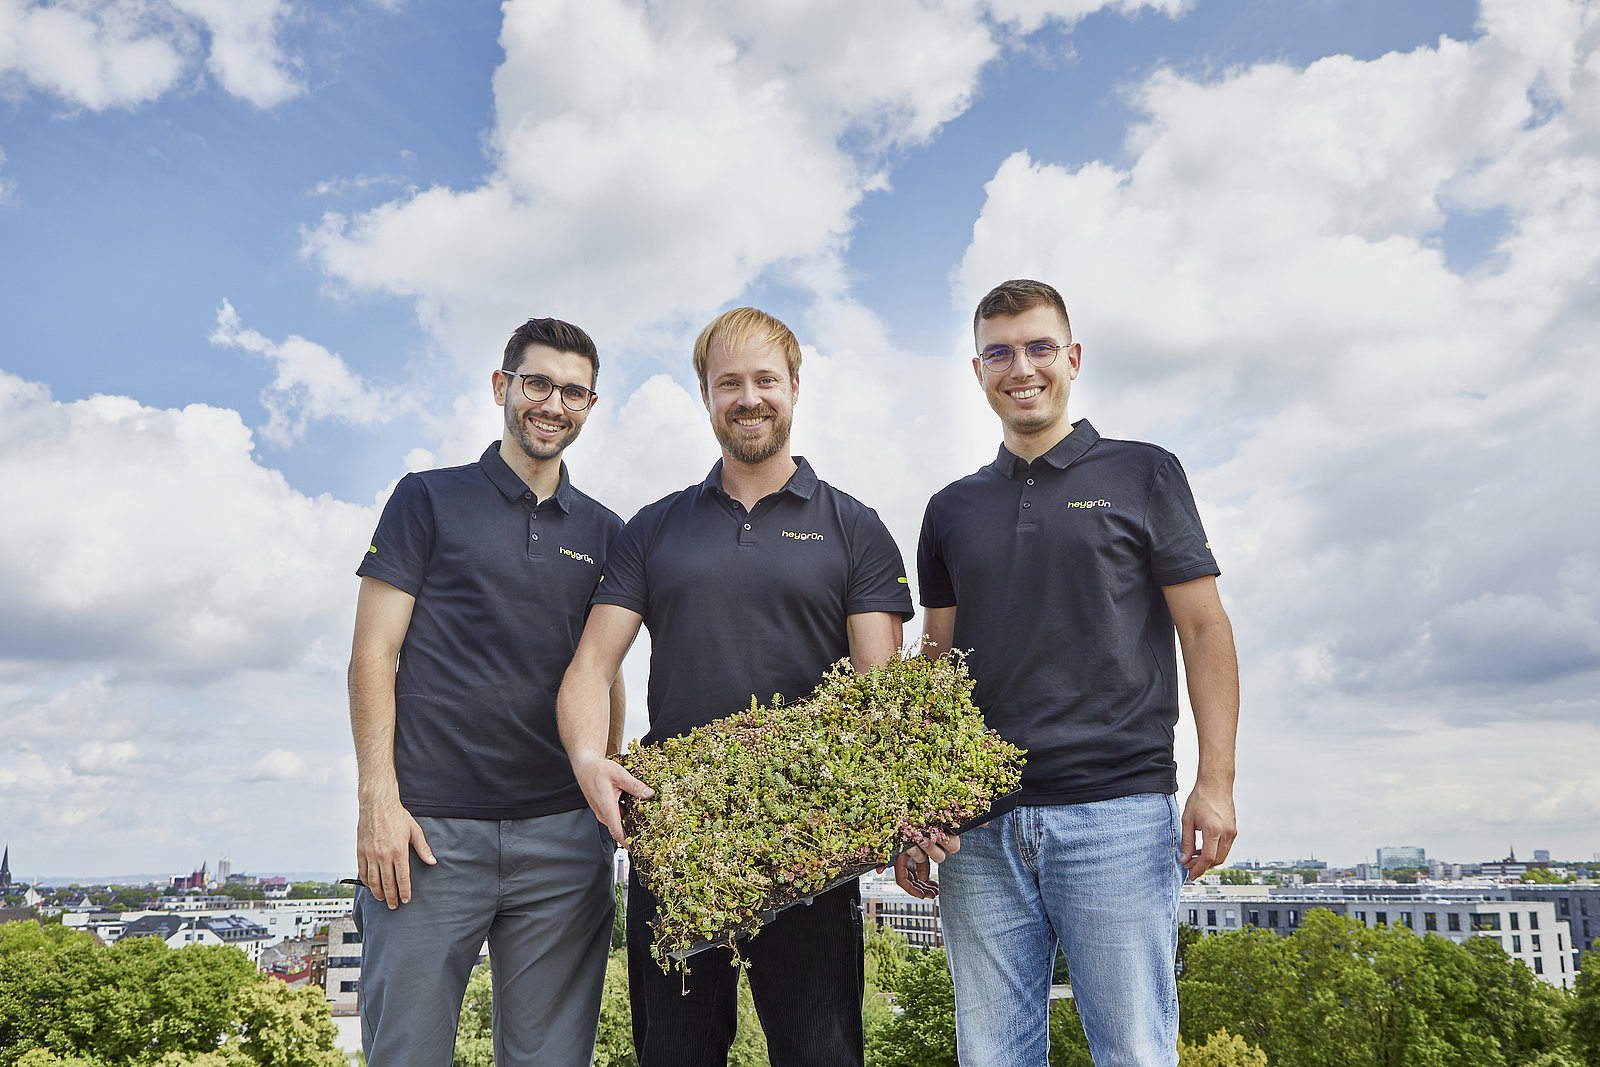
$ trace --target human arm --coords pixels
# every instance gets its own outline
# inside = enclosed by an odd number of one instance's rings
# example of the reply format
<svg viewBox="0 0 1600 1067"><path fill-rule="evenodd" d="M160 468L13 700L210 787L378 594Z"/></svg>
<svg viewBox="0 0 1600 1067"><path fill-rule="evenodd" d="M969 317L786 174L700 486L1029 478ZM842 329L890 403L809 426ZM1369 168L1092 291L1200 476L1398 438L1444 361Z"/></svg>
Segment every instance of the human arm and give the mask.
<svg viewBox="0 0 1600 1067"><path fill-rule="evenodd" d="M1238 668L1231 625L1219 598L1215 578L1209 576L1162 588L1179 637L1198 742L1197 781L1182 811L1182 862L1193 878L1225 862L1237 832L1234 798L1235 746L1239 708Z"/></svg>
<svg viewBox="0 0 1600 1067"><path fill-rule="evenodd" d="M411 900L409 850L414 848L424 863L436 863L419 824L401 804L394 762L396 664L414 608L415 597L378 579L363 576L359 591L351 658L348 673L349 702L358 778L357 872L363 883L392 909Z"/></svg>
<svg viewBox="0 0 1600 1067"><path fill-rule="evenodd" d="M921 654L930 658L937 658L948 653L952 647L956 608L953 604L949 607L931 608L924 608Z"/></svg>
<svg viewBox="0 0 1600 1067"><path fill-rule="evenodd" d="M609 688L609 723L607 736L606 755L609 757L620 753L623 740L626 712L626 698L624 681L622 672L619 668Z"/></svg>
<svg viewBox="0 0 1600 1067"><path fill-rule="evenodd" d="M960 845L958 838L950 836L943 847L927 842L909 847L896 857L895 866L896 882L905 891L917 899L931 899L937 895L939 885L931 879L931 862L943 862L949 853L959 851ZM949 651L953 637L956 607L950 606L939 608L924 608L922 637L920 654L935 659Z"/></svg>
<svg viewBox="0 0 1600 1067"><path fill-rule="evenodd" d="M627 608L609 604L593 605L574 656L564 676L557 700L558 728L578 782L592 810L619 844L626 844L621 822L619 799L623 791L642 798L652 796L654 791L607 757L613 732L620 738L621 728L619 713L621 664L642 623L642 615Z"/></svg>

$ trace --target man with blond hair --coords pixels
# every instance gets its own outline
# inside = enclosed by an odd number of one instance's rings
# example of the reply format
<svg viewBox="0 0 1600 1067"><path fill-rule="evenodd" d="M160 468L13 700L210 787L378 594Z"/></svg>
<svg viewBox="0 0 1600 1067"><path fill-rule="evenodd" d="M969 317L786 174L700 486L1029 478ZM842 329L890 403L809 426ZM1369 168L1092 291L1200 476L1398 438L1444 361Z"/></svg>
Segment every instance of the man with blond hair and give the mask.
<svg viewBox="0 0 1600 1067"><path fill-rule="evenodd" d="M620 843L619 794L648 797L653 791L607 757L606 689L642 624L651 632L648 745L734 713L776 692L792 699L808 694L830 664L846 656L861 671L895 656L912 609L900 552L875 512L818 479L804 458L790 456L789 434L800 384L801 349L786 325L756 308L737 308L714 319L695 342L694 367L722 457L704 481L641 509L612 546L587 624L557 700L560 731L578 781L596 815ZM772 1061L792 1067L861 1065L862 936L858 886L852 881L782 913L741 948ZM738 971L725 947L697 955L687 976L664 973L650 955L655 898L634 875L629 885L627 942L635 1044L641 1067L700 1067L723 1064L736 1031Z"/></svg>

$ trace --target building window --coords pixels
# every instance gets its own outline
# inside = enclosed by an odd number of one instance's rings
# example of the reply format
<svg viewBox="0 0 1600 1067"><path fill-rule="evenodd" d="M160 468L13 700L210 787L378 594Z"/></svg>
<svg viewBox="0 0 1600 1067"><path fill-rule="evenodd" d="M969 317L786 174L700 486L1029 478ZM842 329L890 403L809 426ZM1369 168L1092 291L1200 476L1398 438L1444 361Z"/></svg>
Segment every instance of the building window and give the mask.
<svg viewBox="0 0 1600 1067"><path fill-rule="evenodd" d="M1288 910L1288 925L1292 927L1298 925L1298 914L1296 910Z"/></svg>
<svg viewBox="0 0 1600 1067"><path fill-rule="evenodd" d="M361 943L361 933L357 931L347 931L342 934L342 943L347 944L357 944Z"/></svg>
<svg viewBox="0 0 1600 1067"><path fill-rule="evenodd" d="M1560 914L1563 916L1570 916L1570 898L1563 897L1559 899Z"/></svg>
<svg viewBox="0 0 1600 1067"><path fill-rule="evenodd" d="M1449 931L1460 931L1461 927L1460 922L1460 915L1457 913L1449 913L1447 916L1447 927Z"/></svg>
<svg viewBox="0 0 1600 1067"><path fill-rule="evenodd" d="M1400 917L1403 925L1409 929L1414 929L1412 914L1411 912L1402 912Z"/></svg>
<svg viewBox="0 0 1600 1067"><path fill-rule="evenodd" d="M1501 916L1497 913L1476 913L1471 916L1471 926L1474 931L1496 931L1501 929Z"/></svg>
<svg viewBox="0 0 1600 1067"><path fill-rule="evenodd" d="M1214 927L1217 925L1215 909L1207 909L1206 913L1207 917L1207 926Z"/></svg>
<svg viewBox="0 0 1600 1067"><path fill-rule="evenodd" d="M1531 934L1531 945L1534 952L1541 951L1541 939L1539 934Z"/></svg>
<svg viewBox="0 0 1600 1067"><path fill-rule="evenodd" d="M1192 927L1199 927L1198 914L1198 909L1190 909L1188 913L1189 918L1187 923Z"/></svg>
<svg viewBox="0 0 1600 1067"><path fill-rule="evenodd" d="M1357 921L1364 923L1366 922L1366 911L1358 910L1355 914Z"/></svg>
<svg viewBox="0 0 1600 1067"><path fill-rule="evenodd" d="M1513 953L1520 953L1522 950L1522 940L1520 935L1512 935L1512 949Z"/></svg>
<svg viewBox="0 0 1600 1067"><path fill-rule="evenodd" d="M1534 970L1536 974L1543 974L1544 969L1543 966L1543 961L1541 957L1534 957Z"/></svg>
<svg viewBox="0 0 1600 1067"><path fill-rule="evenodd" d="M1232 909L1227 909L1224 914L1224 923L1227 928L1235 928L1237 925L1237 913Z"/></svg>
<svg viewBox="0 0 1600 1067"><path fill-rule="evenodd" d="M1558 932L1558 951L1564 951L1563 939L1563 935Z"/></svg>
<svg viewBox="0 0 1600 1067"><path fill-rule="evenodd" d="M1588 906L1587 908L1588 901L1586 897L1579 897L1580 911L1581 915L1588 915Z"/></svg>
<svg viewBox="0 0 1600 1067"><path fill-rule="evenodd" d="M1519 913L1514 911L1509 913L1510 925L1510 929L1514 931L1520 929L1519 919L1520 919Z"/></svg>
<svg viewBox="0 0 1600 1067"><path fill-rule="evenodd" d="M1433 912L1424 913L1425 927L1426 931L1437 931L1437 915Z"/></svg>
<svg viewBox="0 0 1600 1067"><path fill-rule="evenodd" d="M355 993L358 989L358 980L340 981L340 993Z"/></svg>
<svg viewBox="0 0 1600 1067"><path fill-rule="evenodd" d="M1531 910L1528 914L1528 928L1531 930L1539 930L1539 920L1538 913Z"/></svg>
<svg viewBox="0 0 1600 1067"><path fill-rule="evenodd" d="M1250 910L1248 916L1248 921L1250 926L1260 926L1259 915L1259 911L1255 910Z"/></svg>
<svg viewBox="0 0 1600 1067"><path fill-rule="evenodd" d="M1277 910L1269 910L1267 914L1268 916L1268 925L1272 927L1277 927L1279 924L1279 916Z"/></svg>
<svg viewBox="0 0 1600 1067"><path fill-rule="evenodd" d="M1380 911L1375 913L1375 926L1388 926L1387 911Z"/></svg>

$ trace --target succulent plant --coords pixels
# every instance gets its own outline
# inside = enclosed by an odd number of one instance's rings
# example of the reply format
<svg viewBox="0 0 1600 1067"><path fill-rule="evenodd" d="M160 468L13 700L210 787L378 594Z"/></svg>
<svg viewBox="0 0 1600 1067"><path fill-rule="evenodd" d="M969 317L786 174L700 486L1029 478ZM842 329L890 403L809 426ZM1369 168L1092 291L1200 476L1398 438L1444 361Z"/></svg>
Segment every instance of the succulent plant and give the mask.
<svg viewBox="0 0 1600 1067"><path fill-rule="evenodd" d="M650 800L629 799L623 814L630 857L642 882L658 898L653 953L664 970L693 951L714 944L734 947L739 936L752 935L773 912L822 891L842 876L888 861L911 842L946 840L949 830L986 813L995 799L1018 789L1024 753L985 727L981 713L970 701L972 684L959 653L936 659L906 653L860 675L844 659L833 665L804 701L761 705L752 697L750 708L655 745L634 747L621 762L656 791Z"/></svg>

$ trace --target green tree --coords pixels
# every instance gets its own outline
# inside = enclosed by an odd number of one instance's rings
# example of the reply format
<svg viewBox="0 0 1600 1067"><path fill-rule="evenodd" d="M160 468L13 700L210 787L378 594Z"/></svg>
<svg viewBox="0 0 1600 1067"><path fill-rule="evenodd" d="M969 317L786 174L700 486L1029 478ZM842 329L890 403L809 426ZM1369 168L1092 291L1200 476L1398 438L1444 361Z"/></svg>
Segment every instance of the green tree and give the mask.
<svg viewBox="0 0 1600 1067"><path fill-rule="evenodd" d="M614 885L613 893L615 904L610 943L612 951L626 947L626 887L624 883L619 882Z"/></svg>
<svg viewBox="0 0 1600 1067"><path fill-rule="evenodd" d="M493 997L491 963L485 962L474 967L468 980L460 1013L452 1067L494 1067L492 1030Z"/></svg>
<svg viewBox="0 0 1600 1067"><path fill-rule="evenodd" d="M1179 1067L1269 1067L1266 1054L1237 1035L1230 1034L1224 1029L1212 1034L1202 1043L1196 1044L1187 1042L1180 1036L1178 1043Z"/></svg>
<svg viewBox="0 0 1600 1067"><path fill-rule="evenodd" d="M1419 937L1402 927L1372 929L1315 908L1289 939L1254 929L1209 937L1189 947L1180 989L1182 1030L1187 1043L1202 1044L1211 1033L1225 1029L1263 1050L1274 1067L1426 1067L1471 1063L1475 1067L1552 1066L1568 1062L1565 995L1510 958L1492 938L1478 937L1459 945L1433 934Z"/></svg>
<svg viewBox="0 0 1600 1067"><path fill-rule="evenodd" d="M867 1067L956 1067L953 990L943 949L929 949L914 953L901 969L897 978L896 1005L901 1011L887 1022L875 1028L867 1044Z"/></svg>
<svg viewBox="0 0 1600 1067"><path fill-rule="evenodd" d="M593 1067L637 1067L632 1031L626 951L621 947L613 949L608 959Z"/></svg>
<svg viewBox="0 0 1600 1067"><path fill-rule="evenodd" d="M1600 939L1597 939L1591 949L1583 955L1571 1005L1571 1030L1576 1053L1585 1067L1600 1067Z"/></svg>
<svg viewBox="0 0 1600 1067"><path fill-rule="evenodd" d="M131 887L118 888L112 896L118 907L124 910L134 910L142 908L157 895L155 891L143 888Z"/></svg>
<svg viewBox="0 0 1600 1067"><path fill-rule="evenodd" d="M1250 871L1231 868L1224 868L1216 871L1222 885L1248 885L1253 884L1253 877Z"/></svg>
<svg viewBox="0 0 1600 1067"><path fill-rule="evenodd" d="M1050 1067L1093 1067L1092 1055L1075 1001L1067 998L1050 1004L1048 1022L1049 1047L1048 1060Z"/></svg>
<svg viewBox="0 0 1600 1067"><path fill-rule="evenodd" d="M80 933L60 928L27 930L32 924L15 924L23 933L0 929L0 1067L19 1063L82 1062L119 1067L198 1062L276 1067L338 1067L342 1063L326 1004L314 991L295 992L256 971L246 956L230 946L194 946L174 951L152 938L128 938L108 948Z"/></svg>

